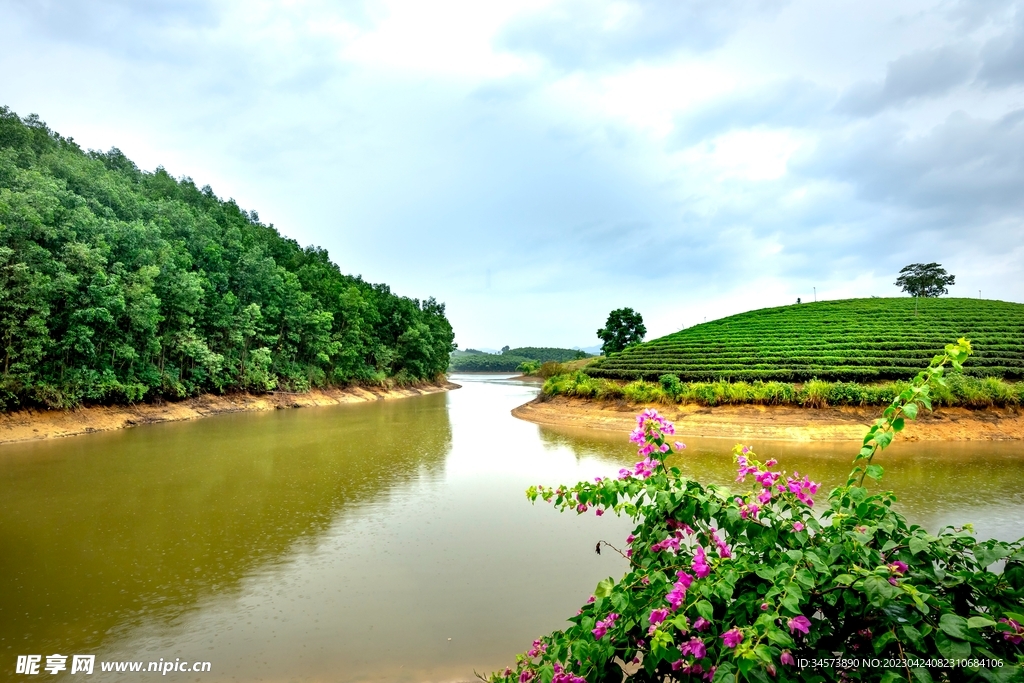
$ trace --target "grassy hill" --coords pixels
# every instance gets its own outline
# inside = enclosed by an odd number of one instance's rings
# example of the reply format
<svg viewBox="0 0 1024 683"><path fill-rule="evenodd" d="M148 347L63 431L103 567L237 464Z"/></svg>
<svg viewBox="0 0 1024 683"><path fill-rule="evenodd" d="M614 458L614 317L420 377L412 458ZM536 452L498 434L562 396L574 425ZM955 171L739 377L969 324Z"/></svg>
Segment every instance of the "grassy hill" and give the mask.
<svg viewBox="0 0 1024 683"><path fill-rule="evenodd" d="M701 324L637 346L587 366L588 376L612 379L657 379L664 374L673 374L684 382L706 382L715 380L800 382L812 379L863 382L910 378L949 343L963 336L971 340L975 351L964 373L978 377L1024 378L1024 304L987 300L947 298L918 300L917 312L912 298L872 298L799 304L753 311Z"/></svg>

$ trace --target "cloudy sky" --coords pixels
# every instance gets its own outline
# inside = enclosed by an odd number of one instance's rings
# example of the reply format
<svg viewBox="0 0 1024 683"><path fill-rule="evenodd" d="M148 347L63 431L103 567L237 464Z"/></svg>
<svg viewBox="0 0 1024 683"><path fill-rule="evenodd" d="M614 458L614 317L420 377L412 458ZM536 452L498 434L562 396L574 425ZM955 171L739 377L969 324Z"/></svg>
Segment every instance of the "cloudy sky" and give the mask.
<svg viewBox="0 0 1024 683"><path fill-rule="evenodd" d="M145 170L160 165L235 200L301 243L325 246L344 271L389 284L400 294L445 300L460 346L597 345L596 331L612 308L630 306L642 312L652 337L735 312L817 298L896 295L895 274L907 263L938 261L958 277L950 295L1024 301L1024 1L745 0L368 0L364 2L225 0L0 0L0 101L21 114L38 113L51 127L87 148L119 147Z"/></svg>

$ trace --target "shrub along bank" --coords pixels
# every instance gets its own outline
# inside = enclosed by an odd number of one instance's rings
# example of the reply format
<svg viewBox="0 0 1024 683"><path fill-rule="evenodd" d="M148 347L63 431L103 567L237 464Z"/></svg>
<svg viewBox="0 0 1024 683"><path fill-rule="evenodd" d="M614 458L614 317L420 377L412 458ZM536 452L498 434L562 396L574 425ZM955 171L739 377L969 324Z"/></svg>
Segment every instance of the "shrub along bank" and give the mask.
<svg viewBox="0 0 1024 683"><path fill-rule="evenodd" d="M814 379L801 384L774 381L730 382L722 380L711 382L683 382L674 374L662 375L657 383L641 380L625 383L590 375L582 370L549 377L543 386L542 393L547 396L566 396L610 400L624 400L637 403L694 404L707 406L753 404L764 405L792 405L816 408L832 406L861 406L888 405L910 385L905 380L868 385L851 382L832 382ZM1024 382L1013 382L991 377L980 378L958 372L948 374L945 386L936 387L932 397L933 404L974 408L1017 406L1024 405Z"/></svg>

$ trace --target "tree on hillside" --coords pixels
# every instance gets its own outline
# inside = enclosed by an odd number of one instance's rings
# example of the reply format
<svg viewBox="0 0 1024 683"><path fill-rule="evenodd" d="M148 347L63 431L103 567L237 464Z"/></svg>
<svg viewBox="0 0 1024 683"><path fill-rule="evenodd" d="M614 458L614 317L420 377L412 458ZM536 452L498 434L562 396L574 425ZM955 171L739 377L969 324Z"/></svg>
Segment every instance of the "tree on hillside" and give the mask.
<svg viewBox="0 0 1024 683"><path fill-rule="evenodd" d="M624 308L610 311L605 327L598 330L596 335L603 341L602 348L602 354L607 355L619 352L630 346L640 343L646 334L646 329L641 315L630 308Z"/></svg>
<svg viewBox="0 0 1024 683"><path fill-rule="evenodd" d="M895 284L914 297L937 297L949 292L947 286L955 284L955 276L950 274L937 263L913 264L903 267Z"/></svg>

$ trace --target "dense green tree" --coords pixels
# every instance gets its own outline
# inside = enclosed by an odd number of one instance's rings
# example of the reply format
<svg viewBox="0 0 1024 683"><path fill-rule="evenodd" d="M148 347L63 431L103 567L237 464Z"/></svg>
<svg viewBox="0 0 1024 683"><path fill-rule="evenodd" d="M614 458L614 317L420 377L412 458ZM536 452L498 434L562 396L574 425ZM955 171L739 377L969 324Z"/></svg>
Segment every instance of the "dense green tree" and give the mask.
<svg viewBox="0 0 1024 683"><path fill-rule="evenodd" d="M641 342L646 334L646 328L643 322L642 316L631 308L622 308L611 311L604 327L597 331L597 336L603 341L602 348L602 354L607 355L620 352L628 347Z"/></svg>
<svg viewBox="0 0 1024 683"><path fill-rule="evenodd" d="M176 179L160 167L152 173L141 171L116 147L107 152L83 151L74 141L56 134L34 115L23 118L0 106L0 410L21 405L72 406L85 401L134 401L157 397L177 398L209 391L288 389L297 392L317 386L431 379L446 371L454 337L443 304L397 296L388 287L343 274L322 248L300 246L231 201L220 200L209 187L198 188L190 178Z"/></svg>
<svg viewBox="0 0 1024 683"><path fill-rule="evenodd" d="M937 263L912 264L902 268L895 284L904 291L915 297L937 297L948 293L948 286L955 284L955 276L950 274Z"/></svg>

